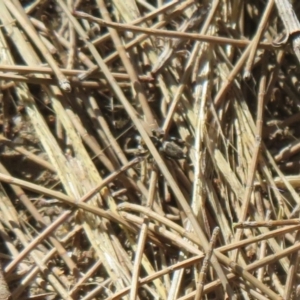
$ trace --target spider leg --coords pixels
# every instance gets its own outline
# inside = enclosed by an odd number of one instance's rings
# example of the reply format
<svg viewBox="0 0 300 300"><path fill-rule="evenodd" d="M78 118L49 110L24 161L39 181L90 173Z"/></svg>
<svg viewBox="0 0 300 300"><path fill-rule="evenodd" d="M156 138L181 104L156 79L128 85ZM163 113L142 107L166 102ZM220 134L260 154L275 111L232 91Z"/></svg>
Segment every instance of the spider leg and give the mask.
<svg viewBox="0 0 300 300"><path fill-rule="evenodd" d="M183 146L187 144L186 143L184 140L171 136L170 138L169 136L169 140L173 142Z"/></svg>
<svg viewBox="0 0 300 300"><path fill-rule="evenodd" d="M143 147L143 145L141 145L140 140L137 138L135 138L136 142L138 143L136 148L130 146L130 143L132 143L134 139L131 137L130 137L125 140L124 149L124 151L125 153L137 156L143 156L148 154L148 150Z"/></svg>

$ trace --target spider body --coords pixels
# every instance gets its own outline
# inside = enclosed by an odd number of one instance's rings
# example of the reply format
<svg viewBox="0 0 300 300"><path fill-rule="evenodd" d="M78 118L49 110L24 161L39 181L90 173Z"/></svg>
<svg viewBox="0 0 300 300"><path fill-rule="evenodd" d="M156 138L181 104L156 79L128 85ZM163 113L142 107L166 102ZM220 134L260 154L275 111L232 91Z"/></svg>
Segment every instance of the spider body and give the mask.
<svg viewBox="0 0 300 300"><path fill-rule="evenodd" d="M168 158L177 159L175 160L186 158L186 156L182 148L179 144L180 143L182 143L182 141L176 139L162 140L155 136L151 138L153 142L160 152Z"/></svg>
<svg viewBox="0 0 300 300"><path fill-rule="evenodd" d="M152 133L151 139L156 148L160 151L159 152L167 158L178 160L180 159L187 158L182 147L185 143L183 141L172 137L168 139L163 139L163 134L153 131ZM142 156L146 155L149 153L142 138L138 135L133 138L128 138L125 143L125 152L131 154ZM133 145L135 144L135 148L130 147L130 144Z"/></svg>

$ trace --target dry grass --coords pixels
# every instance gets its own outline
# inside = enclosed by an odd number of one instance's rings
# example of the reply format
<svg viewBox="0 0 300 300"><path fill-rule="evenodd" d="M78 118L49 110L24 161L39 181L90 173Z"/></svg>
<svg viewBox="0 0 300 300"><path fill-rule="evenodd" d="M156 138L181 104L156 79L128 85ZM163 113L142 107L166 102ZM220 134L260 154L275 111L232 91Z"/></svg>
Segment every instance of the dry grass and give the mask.
<svg viewBox="0 0 300 300"><path fill-rule="evenodd" d="M299 166L300 134L298 123L300 119L298 42L300 25L294 17L300 12L300 5L296 0L292 8L283 1L162 1L126 0L62 1L32 1L2 0L0 4L1 73L0 134L1 155L0 168L0 234L2 238L0 260L0 299L185 299L299 299L299 217L300 198L297 190L300 186ZM167 141L175 151L174 142L184 150L178 159L162 149ZM170 141L173 136L181 139L184 143ZM279 42L281 37L285 38L292 43Z"/></svg>

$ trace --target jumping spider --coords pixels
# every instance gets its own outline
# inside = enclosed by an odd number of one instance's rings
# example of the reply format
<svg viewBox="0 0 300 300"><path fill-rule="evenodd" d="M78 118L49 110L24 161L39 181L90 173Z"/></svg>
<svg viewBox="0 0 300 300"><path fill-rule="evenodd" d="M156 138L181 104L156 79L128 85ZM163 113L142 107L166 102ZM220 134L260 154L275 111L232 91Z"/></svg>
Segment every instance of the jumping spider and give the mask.
<svg viewBox="0 0 300 300"><path fill-rule="evenodd" d="M164 135L163 132L153 130L150 137L153 143L160 152L167 158L175 159L177 160L181 159L186 158L186 154L184 152L183 147L185 143L181 140L173 137L171 137L165 140L163 138ZM125 152L140 156L143 155L147 155L148 151L141 137L138 134L134 139L137 146L135 149L129 148L129 144L132 142L133 138L128 138L125 143Z"/></svg>

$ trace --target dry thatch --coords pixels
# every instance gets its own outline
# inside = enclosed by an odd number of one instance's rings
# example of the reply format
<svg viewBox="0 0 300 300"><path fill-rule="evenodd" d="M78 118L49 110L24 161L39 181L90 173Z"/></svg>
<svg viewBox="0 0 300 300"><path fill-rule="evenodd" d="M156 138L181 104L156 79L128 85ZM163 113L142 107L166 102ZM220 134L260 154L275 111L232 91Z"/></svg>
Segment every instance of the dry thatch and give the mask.
<svg viewBox="0 0 300 300"><path fill-rule="evenodd" d="M0 72L1 92L0 231L1 238L0 285L0 299L226 299L299 299L299 216L300 198L296 190L300 187L299 167L300 133L297 126L300 116L299 90L300 26L296 16L300 9L299 0L291 6L288 0L248 1L237 0L187 1L102 0L88 1L2 0L0 4L1 40Z"/></svg>

